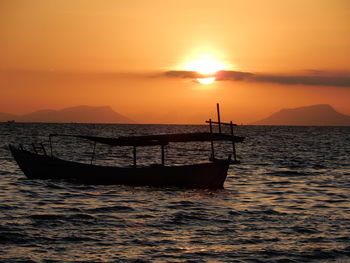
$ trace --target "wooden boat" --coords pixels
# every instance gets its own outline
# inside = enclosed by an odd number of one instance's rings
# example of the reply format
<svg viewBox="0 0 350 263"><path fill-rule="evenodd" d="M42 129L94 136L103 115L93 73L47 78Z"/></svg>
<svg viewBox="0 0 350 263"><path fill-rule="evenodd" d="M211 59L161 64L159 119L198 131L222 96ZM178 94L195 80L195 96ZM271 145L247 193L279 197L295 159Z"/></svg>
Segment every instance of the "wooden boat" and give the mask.
<svg viewBox="0 0 350 263"><path fill-rule="evenodd" d="M138 136L111 138L81 135L51 134L49 136L51 154L48 154L43 144L41 144L41 149L42 153L40 153L37 147L33 145L33 151L26 150L22 146L16 147L9 144L9 148L15 160L25 175L31 179L62 179L85 184L111 184L161 186L170 186L188 188L194 188L217 189L222 188L226 179L228 169L230 164L239 163L236 157L235 148L235 143L243 141L244 137L233 136L233 123L221 123L219 118L219 122L208 121L210 125L210 133L192 133L170 134ZM186 165L165 165L164 146L172 142L191 142L202 142L207 141L211 141L212 151L209 162ZM52 148L51 137L66 136L84 139L94 142L94 149L90 164L70 161L61 159L52 155ZM96 165L92 163L95 153L95 147L97 143L120 147L127 146L133 146L134 163L126 167ZM136 147L160 145L161 151L161 164L154 164L145 167L137 165ZM213 142L227 140L232 141L234 159L231 161L231 155L225 160L215 159L214 152ZM221 127L219 133L213 133L212 128L212 124L227 125L231 125L231 134L227 134L221 133Z"/></svg>

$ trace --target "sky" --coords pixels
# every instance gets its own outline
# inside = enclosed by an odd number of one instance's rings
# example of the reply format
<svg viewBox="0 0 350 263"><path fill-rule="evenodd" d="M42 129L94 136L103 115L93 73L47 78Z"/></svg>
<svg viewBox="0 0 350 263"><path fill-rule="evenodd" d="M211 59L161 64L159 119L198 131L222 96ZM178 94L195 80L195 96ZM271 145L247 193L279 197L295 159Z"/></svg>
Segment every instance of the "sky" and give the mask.
<svg viewBox="0 0 350 263"><path fill-rule="evenodd" d="M215 103L220 102L223 119L244 123L253 122L281 109L317 104L330 104L339 112L350 115L350 6L350 1L344 0L191 0L31 0L0 0L0 112L20 114L41 109L58 109L80 105L102 106L109 105L116 111L140 123L200 123L215 115ZM209 84L201 84L195 68L188 67L190 62L206 63L203 58L221 63L223 71L202 77L211 77L217 79Z"/></svg>

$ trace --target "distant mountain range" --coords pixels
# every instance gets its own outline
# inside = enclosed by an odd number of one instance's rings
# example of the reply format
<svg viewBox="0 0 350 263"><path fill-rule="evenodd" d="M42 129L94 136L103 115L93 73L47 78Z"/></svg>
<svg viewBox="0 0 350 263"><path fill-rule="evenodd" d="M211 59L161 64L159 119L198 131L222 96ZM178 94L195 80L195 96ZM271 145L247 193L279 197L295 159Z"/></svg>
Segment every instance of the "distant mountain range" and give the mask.
<svg viewBox="0 0 350 263"><path fill-rule="evenodd" d="M36 122L67 123L71 122L82 123L135 123L134 121L114 111L111 107L107 106L96 107L92 106L78 106L74 107L71 107L60 110L53 110L49 109L36 111L28 114L21 115L17 115L5 113L0 113L0 122L12 121L13 120L17 122Z"/></svg>
<svg viewBox="0 0 350 263"><path fill-rule="evenodd" d="M285 125L308 126L350 126L350 116L345 115L338 112L331 106L327 104L321 104L319 105L315 105L309 106L290 109L282 109L266 118L255 122L249 124L251 125Z"/></svg>

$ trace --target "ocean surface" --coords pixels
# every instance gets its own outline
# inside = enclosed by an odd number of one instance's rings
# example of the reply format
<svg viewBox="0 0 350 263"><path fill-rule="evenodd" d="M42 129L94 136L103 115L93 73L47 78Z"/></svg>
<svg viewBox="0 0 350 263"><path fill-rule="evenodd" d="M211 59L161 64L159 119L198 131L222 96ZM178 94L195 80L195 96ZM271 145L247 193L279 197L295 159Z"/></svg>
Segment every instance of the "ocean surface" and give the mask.
<svg viewBox="0 0 350 263"><path fill-rule="evenodd" d="M300 127L238 126L235 131L237 135L246 136L245 144L237 144L237 153L242 163L230 167L224 190L217 191L143 187L78 185L62 181L26 179L5 146L9 143L26 145L32 142L43 142L48 147L48 133L60 133L111 136L138 134L207 131L207 126L169 125L132 125L0 123L0 262L280 262L350 262L350 127ZM208 161L210 144L206 143L171 144L166 150L166 165ZM76 140L72 138L54 138L53 143L53 153L61 158L85 162L90 162L93 145L89 142ZM132 150L127 147L118 149L97 145L96 163L128 165L132 163ZM138 155L140 165L160 162L160 151L158 147L140 148ZM224 158L231 152L231 143L215 143L217 153Z"/></svg>

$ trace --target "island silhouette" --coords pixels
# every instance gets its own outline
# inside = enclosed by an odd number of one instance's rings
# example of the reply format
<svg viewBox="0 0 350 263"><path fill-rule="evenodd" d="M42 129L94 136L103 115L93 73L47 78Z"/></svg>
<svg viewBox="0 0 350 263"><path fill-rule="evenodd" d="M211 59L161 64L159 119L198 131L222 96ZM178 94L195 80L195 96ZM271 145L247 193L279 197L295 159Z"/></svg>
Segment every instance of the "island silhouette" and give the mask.
<svg viewBox="0 0 350 263"><path fill-rule="evenodd" d="M136 122L127 117L114 111L110 106L90 106L82 105L80 106L71 107L58 110L54 110L50 109L40 110L26 114L22 115L17 115L5 113L0 113L0 121L3 122L13 121L20 122L38 122L61 123L67 123L71 122L80 123L123 123L127 124Z"/></svg>
<svg viewBox="0 0 350 263"><path fill-rule="evenodd" d="M308 106L289 109L283 109L261 120L254 122L250 123L250 125L280 125L303 126L350 126L350 116L337 112L331 105L325 104L314 105Z"/></svg>

